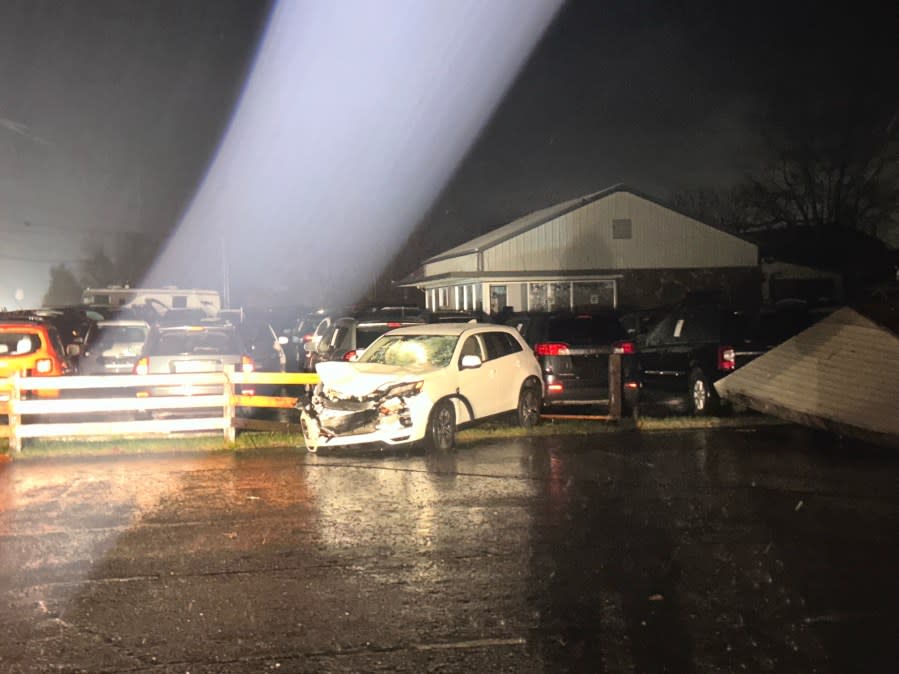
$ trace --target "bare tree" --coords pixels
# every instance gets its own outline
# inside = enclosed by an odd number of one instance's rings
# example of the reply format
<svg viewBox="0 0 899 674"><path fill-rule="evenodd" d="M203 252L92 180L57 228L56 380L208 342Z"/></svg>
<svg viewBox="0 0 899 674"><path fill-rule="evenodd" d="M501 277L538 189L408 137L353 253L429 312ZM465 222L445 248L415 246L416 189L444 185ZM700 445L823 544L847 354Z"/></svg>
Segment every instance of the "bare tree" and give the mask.
<svg viewBox="0 0 899 674"><path fill-rule="evenodd" d="M671 196L671 204L675 209L700 221L733 232L739 231L747 227L750 208L750 190L746 184L725 188L716 188L702 187L682 190Z"/></svg>
<svg viewBox="0 0 899 674"><path fill-rule="evenodd" d="M781 227L808 230L853 229L875 237L879 229L896 223L899 212L899 124L896 113L876 119L851 110L836 131L813 123L793 135L774 142L774 160L765 173L752 179L748 194L750 207L748 222L757 228Z"/></svg>

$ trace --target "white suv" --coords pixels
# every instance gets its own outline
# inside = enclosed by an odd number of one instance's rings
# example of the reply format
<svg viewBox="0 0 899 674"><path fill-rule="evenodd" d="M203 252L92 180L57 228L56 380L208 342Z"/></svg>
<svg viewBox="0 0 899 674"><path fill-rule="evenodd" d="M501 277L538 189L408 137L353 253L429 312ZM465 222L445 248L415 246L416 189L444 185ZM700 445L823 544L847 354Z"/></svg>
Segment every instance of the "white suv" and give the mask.
<svg viewBox="0 0 899 674"><path fill-rule="evenodd" d="M311 451L324 447L373 443L396 445L424 441L429 448L445 451L454 448L457 425L512 411L516 411L519 424L528 428L539 422L542 394L542 373L533 352L514 328L492 324L458 323L411 326L391 331L376 339L355 362L330 361L315 366L322 380L300 413L306 447Z"/></svg>

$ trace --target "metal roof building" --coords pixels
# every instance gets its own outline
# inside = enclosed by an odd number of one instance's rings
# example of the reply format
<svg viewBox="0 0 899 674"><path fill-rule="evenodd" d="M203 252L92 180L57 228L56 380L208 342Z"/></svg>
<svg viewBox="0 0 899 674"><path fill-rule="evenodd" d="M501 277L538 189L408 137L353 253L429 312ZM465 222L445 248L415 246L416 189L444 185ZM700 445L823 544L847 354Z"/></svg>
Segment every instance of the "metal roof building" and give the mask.
<svg viewBox="0 0 899 674"><path fill-rule="evenodd" d="M482 309L494 313L506 307L517 310L591 309L595 308L655 306L680 299L689 290L717 290L729 295L745 295L756 301L759 294L758 254L757 245L699 221L631 188L618 185L539 210L428 259L401 284L423 289L429 309Z"/></svg>

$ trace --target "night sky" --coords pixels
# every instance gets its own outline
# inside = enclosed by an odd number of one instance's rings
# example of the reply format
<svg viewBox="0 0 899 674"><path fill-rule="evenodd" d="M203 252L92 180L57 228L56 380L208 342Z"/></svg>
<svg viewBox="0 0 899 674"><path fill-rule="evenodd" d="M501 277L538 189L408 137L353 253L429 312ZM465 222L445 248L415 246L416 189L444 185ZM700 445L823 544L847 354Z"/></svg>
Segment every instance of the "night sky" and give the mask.
<svg viewBox="0 0 899 674"><path fill-rule="evenodd" d="M839 120L858 103L888 106L898 104L895 5L855 3L827 9L818 3L779 3L766 1L729 7L717 2L570 2L563 6L503 98L461 163L446 173L442 194L421 202L414 234L391 231L376 265L399 253L393 268L398 278L422 259L537 208L623 182L664 199L683 189L731 186L765 163L769 136L801 123L807 114ZM102 244L111 256L124 245L156 245L180 221L213 158L240 96L269 13L267 3L234 0L66 2L0 1L0 305L13 306L16 287L25 290L24 306L35 306L46 288L50 263L67 262L74 271L92 248ZM297 303L322 298L315 271L288 263L290 258L261 244L247 266L265 269L263 274L234 274L235 282L271 298L294 286ZM300 212L288 214L295 228L270 233L298 255L306 244L317 259L334 249L330 267L365 258L365 228L313 246L316 230ZM356 174L330 182L346 194ZM390 167L403 161L402 153L375 159ZM448 106L465 96L460 92L445 92ZM420 98L438 97L443 92L420 91ZM316 91L302 91L306 101L316 101ZM187 280L217 283L217 275ZM385 31L404 24L385 19ZM284 190L303 189L285 180ZM395 11L399 1L379 4ZM326 226L339 230L346 218ZM319 183L303 180L311 191ZM509 12L509 27L519 18Z"/></svg>

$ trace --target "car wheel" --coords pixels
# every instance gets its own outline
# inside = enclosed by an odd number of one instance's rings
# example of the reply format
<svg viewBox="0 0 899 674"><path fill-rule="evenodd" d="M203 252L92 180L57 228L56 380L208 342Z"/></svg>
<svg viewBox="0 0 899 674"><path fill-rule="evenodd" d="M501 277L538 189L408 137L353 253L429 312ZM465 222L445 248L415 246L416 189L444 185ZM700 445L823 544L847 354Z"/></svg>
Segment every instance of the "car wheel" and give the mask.
<svg viewBox="0 0 899 674"><path fill-rule="evenodd" d="M532 385L527 385L522 388L520 393L517 411L519 425L524 428L531 428L535 426L539 423L542 404L541 398L541 394L538 388Z"/></svg>
<svg viewBox="0 0 899 674"><path fill-rule="evenodd" d="M711 383L706 375L698 368L691 372L689 383L689 397L690 408L694 414L700 416L713 414L717 408L718 397Z"/></svg>
<svg viewBox="0 0 899 674"><path fill-rule="evenodd" d="M451 401L444 400L437 403L433 408L430 415L426 432L426 447L431 450L447 452L455 447L455 434L456 428L455 409Z"/></svg>

